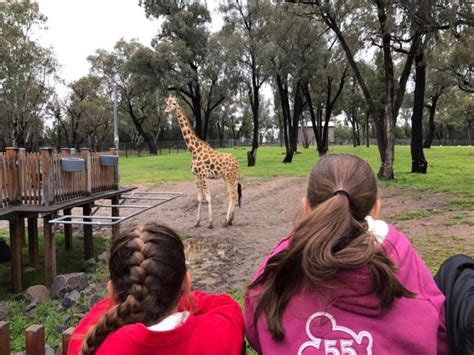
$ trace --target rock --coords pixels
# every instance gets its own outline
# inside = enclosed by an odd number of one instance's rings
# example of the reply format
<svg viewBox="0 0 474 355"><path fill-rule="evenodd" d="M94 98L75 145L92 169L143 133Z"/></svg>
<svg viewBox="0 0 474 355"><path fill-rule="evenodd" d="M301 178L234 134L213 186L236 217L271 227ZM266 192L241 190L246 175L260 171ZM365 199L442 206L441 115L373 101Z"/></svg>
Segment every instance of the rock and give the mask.
<svg viewBox="0 0 474 355"><path fill-rule="evenodd" d="M110 256L110 252L106 251L102 253L98 256L98 261L104 265L108 265L108 263Z"/></svg>
<svg viewBox="0 0 474 355"><path fill-rule="evenodd" d="M95 294L90 298L89 302L89 306L92 308L95 304L101 300L102 300L103 297L97 294Z"/></svg>
<svg viewBox="0 0 474 355"><path fill-rule="evenodd" d="M73 291L66 293L61 303L64 308L69 308L76 303L79 299L81 295L77 290L73 290Z"/></svg>
<svg viewBox="0 0 474 355"><path fill-rule="evenodd" d="M49 290L43 285L36 285L28 288L25 292L25 297L28 301L32 301L37 300L37 302L42 302L48 299L49 299Z"/></svg>
<svg viewBox="0 0 474 355"><path fill-rule="evenodd" d="M81 270L85 272L89 272L93 270L96 266L97 262L96 262L95 258L93 258L86 260L82 265Z"/></svg>
<svg viewBox="0 0 474 355"><path fill-rule="evenodd" d="M55 351L50 345L46 344L45 347L45 355L55 355Z"/></svg>
<svg viewBox="0 0 474 355"><path fill-rule="evenodd" d="M0 302L0 321L5 320L6 320L8 314L8 310L6 304L4 302Z"/></svg>
<svg viewBox="0 0 474 355"><path fill-rule="evenodd" d="M37 307L38 303L38 301L36 300L34 300L28 304L26 308L26 312L28 313L35 309Z"/></svg>
<svg viewBox="0 0 474 355"><path fill-rule="evenodd" d="M2 238L0 238L0 262L5 262L10 260L11 256L10 252L10 248Z"/></svg>
<svg viewBox="0 0 474 355"><path fill-rule="evenodd" d="M16 294L12 296L12 300L17 301L26 301L26 299L24 293L20 293Z"/></svg>
<svg viewBox="0 0 474 355"><path fill-rule="evenodd" d="M59 275L55 277L53 283L51 287L50 294L51 298L56 299L63 298L65 294L74 290L80 291L88 287L88 282L86 274L82 272L78 273L74 273Z"/></svg>

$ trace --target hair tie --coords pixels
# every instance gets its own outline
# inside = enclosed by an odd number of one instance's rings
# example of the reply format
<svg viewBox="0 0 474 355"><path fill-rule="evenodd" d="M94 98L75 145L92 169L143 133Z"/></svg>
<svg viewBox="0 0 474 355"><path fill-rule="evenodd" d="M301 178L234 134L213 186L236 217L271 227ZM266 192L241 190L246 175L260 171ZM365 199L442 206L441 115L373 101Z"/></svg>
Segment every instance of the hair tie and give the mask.
<svg viewBox="0 0 474 355"><path fill-rule="evenodd" d="M338 189L340 190L335 191L333 195L333 196L338 194L342 194L346 196L349 200L350 199L350 195L349 194L346 190L342 189Z"/></svg>

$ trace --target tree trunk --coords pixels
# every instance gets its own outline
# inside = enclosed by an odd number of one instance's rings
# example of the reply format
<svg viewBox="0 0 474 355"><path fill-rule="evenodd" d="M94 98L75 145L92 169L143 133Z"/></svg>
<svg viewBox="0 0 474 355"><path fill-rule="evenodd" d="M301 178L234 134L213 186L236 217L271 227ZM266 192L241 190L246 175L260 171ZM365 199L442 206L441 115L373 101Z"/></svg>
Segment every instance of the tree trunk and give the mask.
<svg viewBox="0 0 474 355"><path fill-rule="evenodd" d="M296 87L294 91L293 112L292 123L290 127L290 149L295 153L297 152L298 134L298 126L304 107L304 101L302 89L300 80L296 83Z"/></svg>
<svg viewBox="0 0 474 355"><path fill-rule="evenodd" d="M366 114L366 121L365 125L366 135L366 147L369 148L370 146L370 123L369 119L370 115L370 113L367 109Z"/></svg>
<svg viewBox="0 0 474 355"><path fill-rule="evenodd" d="M431 105L427 106L429 107L429 124L427 137L424 143L424 148L431 148L431 147L435 132L435 124L434 120L437 107L437 102L440 96L441 95L435 95L431 97Z"/></svg>
<svg viewBox="0 0 474 355"><path fill-rule="evenodd" d="M312 125L313 130L317 148L318 149L321 144L321 140L318 123L318 118L315 113L309 88L309 84L307 82L303 87L303 92L305 96L306 102L309 108Z"/></svg>
<svg viewBox="0 0 474 355"><path fill-rule="evenodd" d="M135 114L135 112L131 103L127 101L128 113L129 113L133 123L138 132L143 139L148 148L150 155L157 155L157 148L154 143L153 140L144 129L142 125L143 120L140 120ZM73 144L75 143L73 138Z"/></svg>
<svg viewBox="0 0 474 355"><path fill-rule="evenodd" d="M412 168L411 173L422 173L426 175L428 163L425 158L423 150L422 128L422 124L424 104L425 85L426 77L426 64L424 60L423 48L420 48L419 52L415 58L415 87L412 120L411 145Z"/></svg>
<svg viewBox="0 0 474 355"><path fill-rule="evenodd" d="M253 131L252 150L247 153L248 166L255 166L256 160L257 150L259 146L259 89L254 79L252 85L252 92L249 92L249 96L251 104L252 109L253 123Z"/></svg>
<svg viewBox="0 0 474 355"><path fill-rule="evenodd" d="M291 135L291 130L290 133L288 127L292 128L291 127L290 107L289 102L287 83L283 83L281 76L277 74L277 86L280 98L280 102L282 111L283 123L283 135L285 144L286 152L285 157L282 163L291 163L293 157L294 151L291 147L291 141L290 143Z"/></svg>

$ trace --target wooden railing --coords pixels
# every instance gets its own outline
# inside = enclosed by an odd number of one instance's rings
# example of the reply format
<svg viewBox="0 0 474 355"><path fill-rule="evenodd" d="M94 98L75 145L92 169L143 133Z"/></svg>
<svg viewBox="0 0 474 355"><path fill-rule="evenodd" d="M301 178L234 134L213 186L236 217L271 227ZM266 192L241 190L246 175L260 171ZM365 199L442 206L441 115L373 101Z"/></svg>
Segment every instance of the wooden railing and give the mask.
<svg viewBox="0 0 474 355"><path fill-rule="evenodd" d="M71 154L69 149L62 149L60 154L53 154L52 148L42 148L40 153L26 153L22 150L15 148L7 148L5 153L0 153L0 207L6 207L10 205L50 205L89 195L95 193L118 188L118 166L103 165L100 158L106 155L116 155L114 149L107 153L93 153L88 149L83 149L78 153ZM64 160L70 161L76 159L83 159L83 169L79 171L68 171L63 168Z"/></svg>
<svg viewBox="0 0 474 355"><path fill-rule="evenodd" d="M32 325L25 330L25 343L26 355L45 355L45 330L43 325ZM11 352L9 322L0 321L0 355L10 355ZM62 333L61 354L66 355L70 338L75 328L69 328Z"/></svg>

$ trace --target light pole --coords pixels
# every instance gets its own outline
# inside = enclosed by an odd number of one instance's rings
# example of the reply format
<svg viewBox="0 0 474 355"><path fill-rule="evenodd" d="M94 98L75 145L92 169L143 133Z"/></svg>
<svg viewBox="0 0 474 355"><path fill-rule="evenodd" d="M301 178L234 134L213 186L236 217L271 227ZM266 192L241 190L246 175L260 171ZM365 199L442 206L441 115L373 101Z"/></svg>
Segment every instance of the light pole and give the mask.
<svg viewBox="0 0 474 355"><path fill-rule="evenodd" d="M114 82L113 91L113 112L114 132L114 144L116 151L117 156L119 153L119 136L118 123L117 104L117 100L116 85Z"/></svg>

